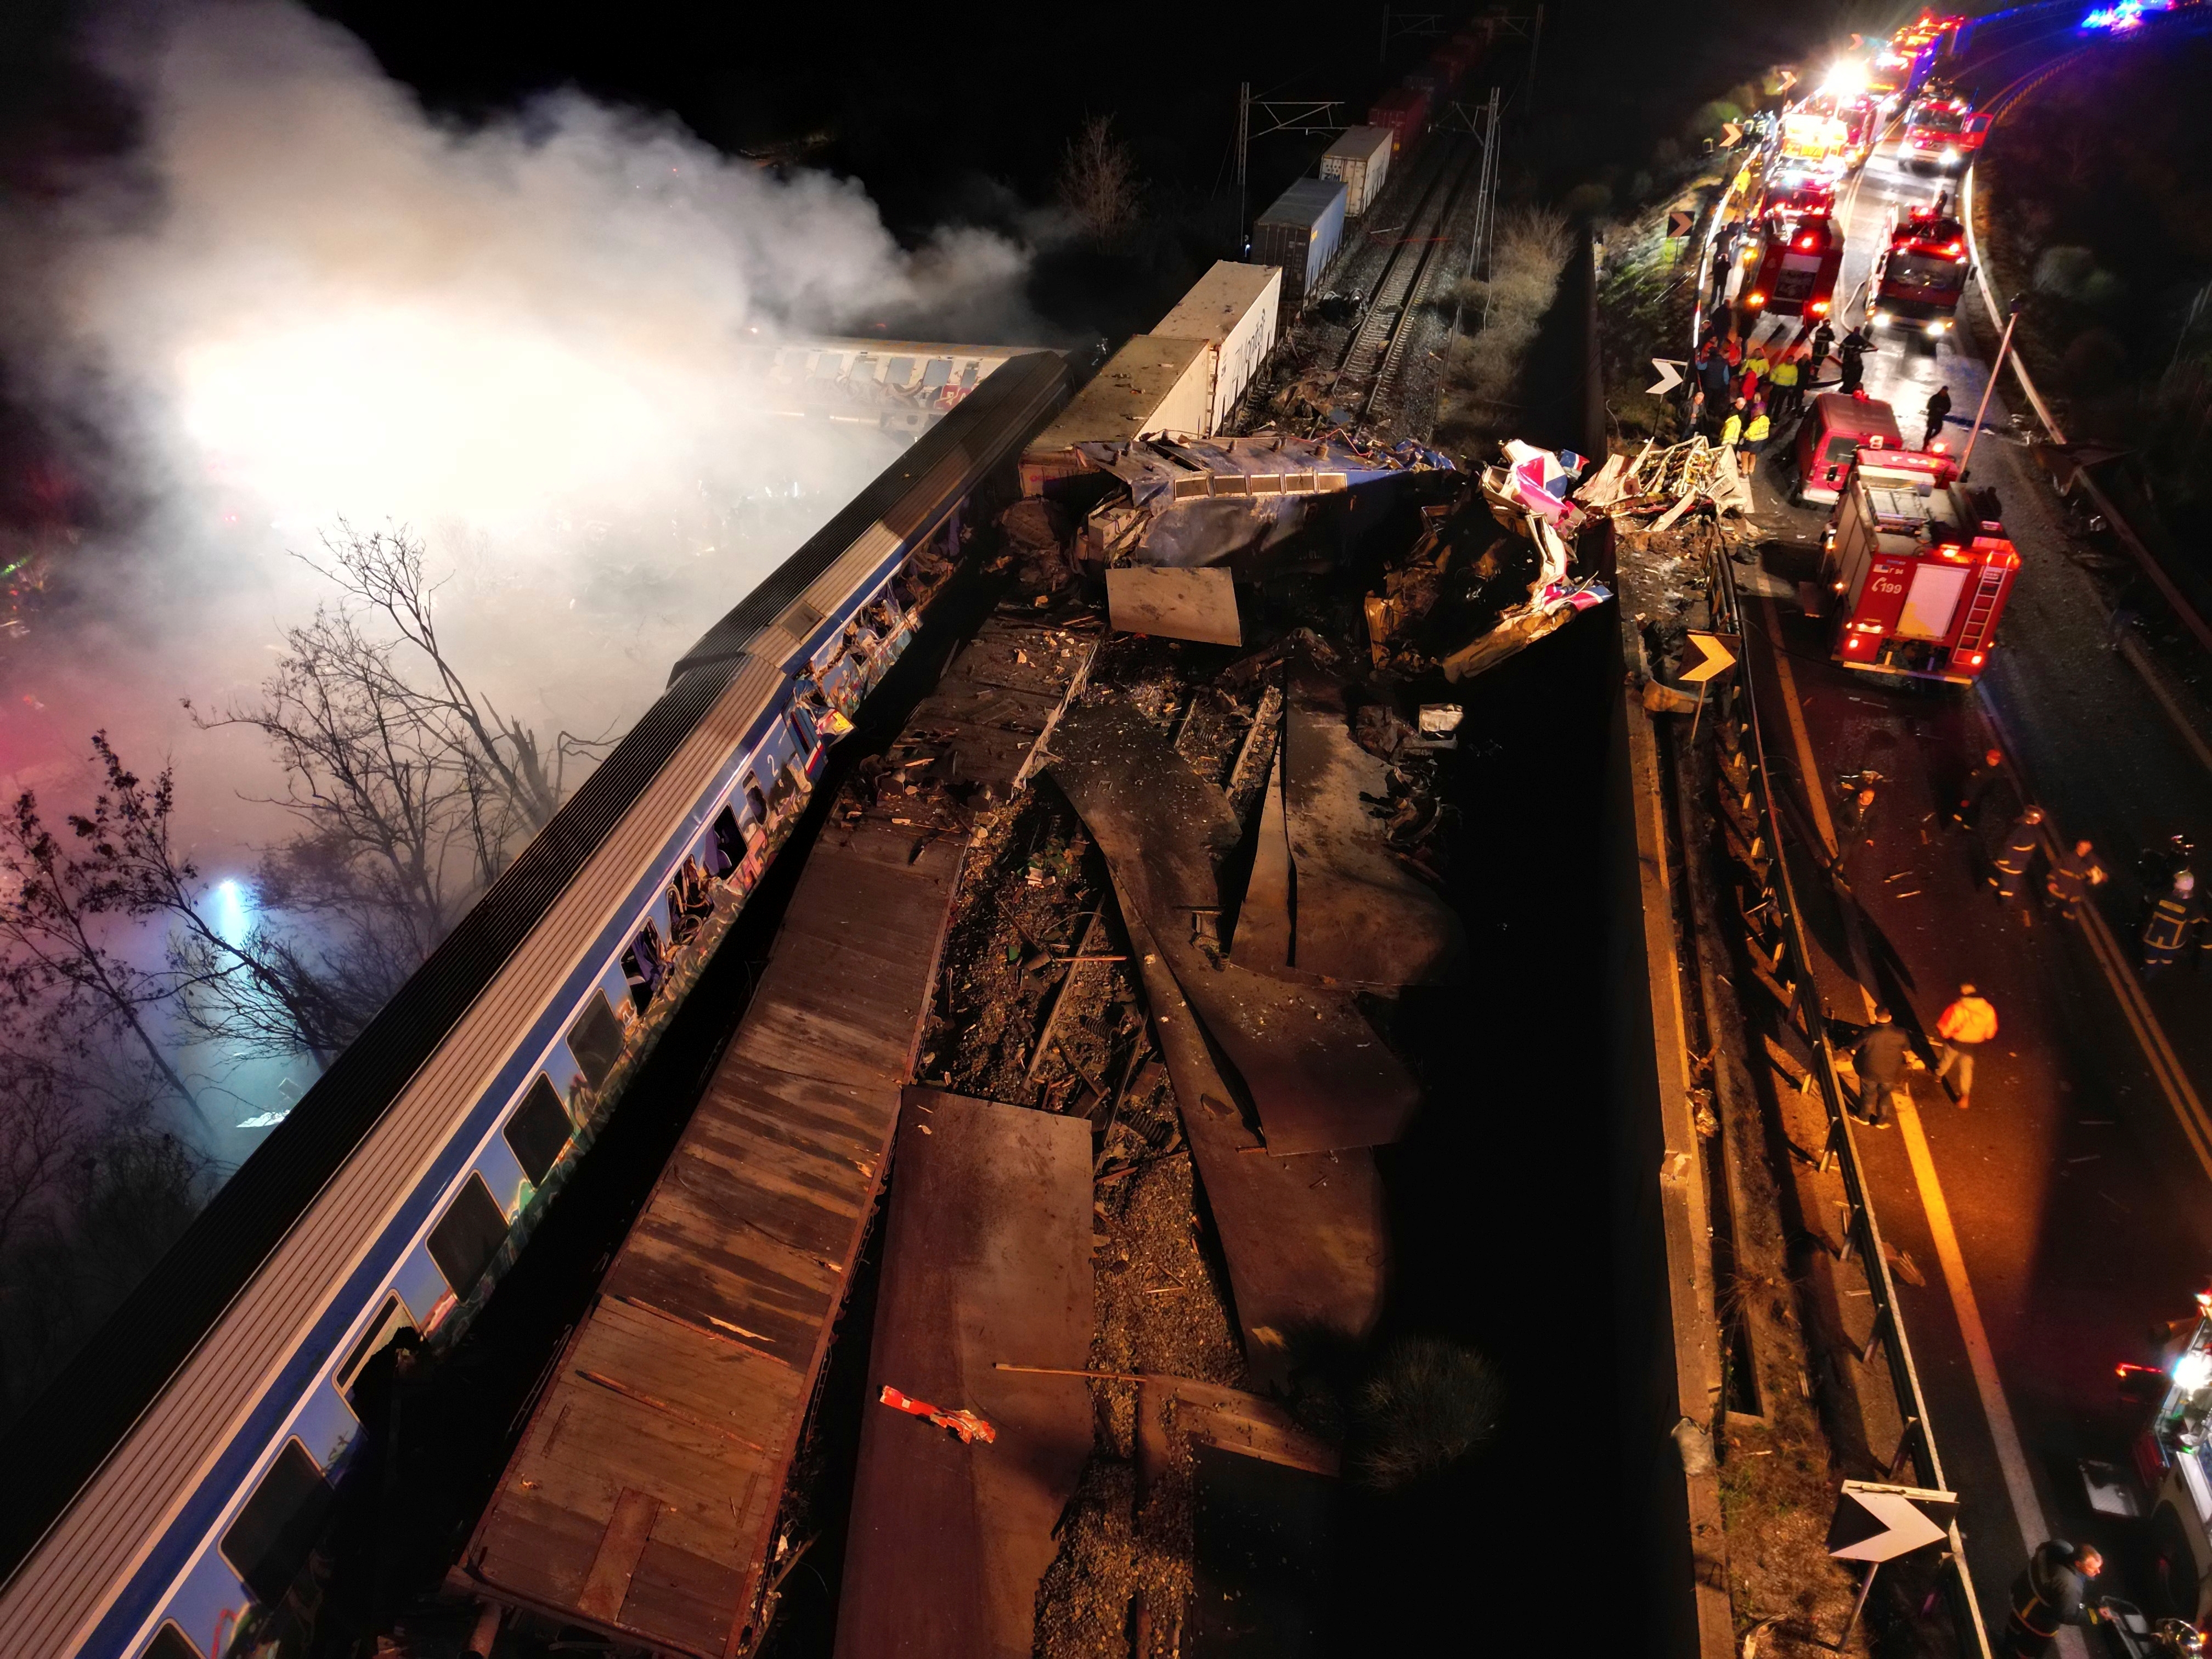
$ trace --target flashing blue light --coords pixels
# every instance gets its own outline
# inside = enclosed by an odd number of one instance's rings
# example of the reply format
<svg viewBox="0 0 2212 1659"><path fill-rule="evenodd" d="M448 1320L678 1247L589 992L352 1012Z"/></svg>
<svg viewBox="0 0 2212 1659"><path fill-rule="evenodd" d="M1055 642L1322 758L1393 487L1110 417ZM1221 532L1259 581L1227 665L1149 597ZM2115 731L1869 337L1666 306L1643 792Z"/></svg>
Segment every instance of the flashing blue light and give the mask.
<svg viewBox="0 0 2212 1659"><path fill-rule="evenodd" d="M2082 20L2081 27L2086 29L2118 32L2139 27L2142 21L2142 13L2145 8L2144 0L2120 0L2117 5L2091 10Z"/></svg>

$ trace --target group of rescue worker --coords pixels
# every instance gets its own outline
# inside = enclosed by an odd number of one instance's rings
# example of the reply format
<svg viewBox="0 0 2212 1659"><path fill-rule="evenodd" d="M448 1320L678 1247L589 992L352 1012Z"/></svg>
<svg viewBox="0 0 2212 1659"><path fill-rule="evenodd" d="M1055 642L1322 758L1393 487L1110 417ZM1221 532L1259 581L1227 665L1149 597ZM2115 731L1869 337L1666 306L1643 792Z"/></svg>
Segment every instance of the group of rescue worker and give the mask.
<svg viewBox="0 0 2212 1659"><path fill-rule="evenodd" d="M1756 319L1747 336L1730 316L1724 330L1710 331L1698 344L1688 393L1689 422L1712 442L1735 449L1747 475L1780 430L1801 419L1808 392L1831 386L1847 394L1861 389L1866 356L1876 349L1871 338L1854 326L1839 338L1827 319L1804 319L1786 339L1778 329L1762 343ZM1825 383L1817 377L1832 359L1840 364L1840 378Z"/></svg>

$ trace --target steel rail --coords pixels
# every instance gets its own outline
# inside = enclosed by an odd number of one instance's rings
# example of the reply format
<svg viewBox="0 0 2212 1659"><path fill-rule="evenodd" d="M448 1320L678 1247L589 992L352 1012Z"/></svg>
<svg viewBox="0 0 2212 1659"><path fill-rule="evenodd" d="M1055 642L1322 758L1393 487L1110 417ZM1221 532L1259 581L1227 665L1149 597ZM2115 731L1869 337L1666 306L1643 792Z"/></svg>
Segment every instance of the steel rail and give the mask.
<svg viewBox="0 0 2212 1659"><path fill-rule="evenodd" d="M1356 428L1366 422L1378 397L1402 367L1403 348L1423 281L1443 240L1440 234L1463 194L1470 174L1478 172L1481 151L1463 149L1437 170L1407 226L1411 233L1394 248L1330 388L1331 402L1348 378L1356 385L1364 382L1352 425ZM1388 313L1393 318L1385 331L1376 321Z"/></svg>

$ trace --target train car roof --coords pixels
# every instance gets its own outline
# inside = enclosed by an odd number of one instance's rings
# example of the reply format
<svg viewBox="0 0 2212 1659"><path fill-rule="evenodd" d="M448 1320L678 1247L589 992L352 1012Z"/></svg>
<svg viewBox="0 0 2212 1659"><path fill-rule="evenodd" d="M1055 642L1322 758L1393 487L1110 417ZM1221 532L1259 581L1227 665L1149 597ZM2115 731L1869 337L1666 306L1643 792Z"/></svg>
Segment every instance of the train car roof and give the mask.
<svg viewBox="0 0 2212 1659"><path fill-rule="evenodd" d="M787 615L817 580L880 525L927 516L921 483L969 489L997 463L1009 462L1065 395L1068 370L1055 353L1017 357L989 377L754 590L678 665L670 686L293 1109L244 1162L168 1251L0 1440L0 1466L9 1469L10 1502L0 1510L0 1586L13 1577L334 1176L706 715L744 665L745 641L784 628L803 639L823 613Z"/></svg>

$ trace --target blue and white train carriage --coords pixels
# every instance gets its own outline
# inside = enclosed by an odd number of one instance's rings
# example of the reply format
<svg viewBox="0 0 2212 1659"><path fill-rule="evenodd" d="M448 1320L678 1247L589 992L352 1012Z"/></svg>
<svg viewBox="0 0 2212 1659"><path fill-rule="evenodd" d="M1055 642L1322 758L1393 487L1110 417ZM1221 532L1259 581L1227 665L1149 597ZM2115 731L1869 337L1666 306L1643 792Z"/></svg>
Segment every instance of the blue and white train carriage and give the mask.
<svg viewBox="0 0 2212 1659"><path fill-rule="evenodd" d="M8 1659L216 1659L256 1646L301 1565L362 1430L348 1395L372 1357L405 1328L433 1345L449 1341L480 1306L563 1182L802 805L827 747L912 633L915 611L957 545L960 510L981 484L1008 479L1024 442L1067 398L1069 374L1054 354L1009 360L701 640L676 666L669 689L363 1034L234 1176L169 1255L0 1446L9 1500L0 1511L0 1655Z"/></svg>

